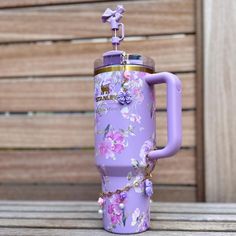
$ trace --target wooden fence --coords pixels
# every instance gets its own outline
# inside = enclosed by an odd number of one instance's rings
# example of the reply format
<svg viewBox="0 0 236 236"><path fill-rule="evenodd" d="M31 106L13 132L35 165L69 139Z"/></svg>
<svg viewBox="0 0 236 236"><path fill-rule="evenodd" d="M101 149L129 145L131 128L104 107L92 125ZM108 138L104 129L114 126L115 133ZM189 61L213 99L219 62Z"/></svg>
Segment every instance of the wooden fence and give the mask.
<svg viewBox="0 0 236 236"><path fill-rule="evenodd" d="M201 130L196 130L196 120L201 111L197 109L198 105L196 97L202 94L196 94L196 85L201 78L195 63L198 49L196 18L199 8L198 0L177 0L102 2L98 1L58 0L1 0L0 5L0 146L0 199L24 199L95 200L100 188L100 179L94 164L93 149L93 60L111 48L108 39L110 35L108 26L101 23L100 16L107 7L114 7L118 4L123 4L126 9L124 20L126 27L126 39L120 47L128 52L138 52L151 57L156 61L156 71L170 71L176 73L181 79L183 83L183 143L181 151L173 158L159 161L158 166L154 174L155 192L154 199L169 201L191 201L202 200L201 173L197 160L197 156L202 157L195 151L202 147L198 141ZM158 146L165 146L166 139L165 86L157 88L158 113L157 126L159 141Z"/></svg>

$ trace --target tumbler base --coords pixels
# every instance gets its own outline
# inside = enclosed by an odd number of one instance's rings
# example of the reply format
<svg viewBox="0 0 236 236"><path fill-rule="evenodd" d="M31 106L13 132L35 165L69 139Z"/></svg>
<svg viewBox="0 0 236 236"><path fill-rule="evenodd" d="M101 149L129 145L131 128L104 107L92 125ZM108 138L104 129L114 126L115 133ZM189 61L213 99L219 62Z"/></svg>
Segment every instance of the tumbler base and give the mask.
<svg viewBox="0 0 236 236"><path fill-rule="evenodd" d="M123 232L117 231L117 232L113 230L114 231L107 230L109 229L104 228L104 230L112 234L123 234L127 235L128 233L128 235L139 234L147 231L151 228L150 227L148 228L138 232L133 232L127 231L129 232L125 232L121 231Z"/></svg>
<svg viewBox="0 0 236 236"><path fill-rule="evenodd" d="M132 234L146 231L150 226L150 197L145 194L144 188L144 184L143 182L126 192L125 191L118 193L113 194L109 197L104 198L103 211L103 226L106 231L119 234ZM106 185L106 191L114 192L115 189L119 189L127 184L127 179L123 177L110 177L109 185Z"/></svg>

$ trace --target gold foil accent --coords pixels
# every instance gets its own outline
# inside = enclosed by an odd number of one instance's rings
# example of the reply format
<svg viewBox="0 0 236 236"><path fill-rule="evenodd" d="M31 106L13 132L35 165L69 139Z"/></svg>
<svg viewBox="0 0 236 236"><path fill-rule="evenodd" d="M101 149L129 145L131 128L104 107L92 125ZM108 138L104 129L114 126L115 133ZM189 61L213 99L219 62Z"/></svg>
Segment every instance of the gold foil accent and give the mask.
<svg viewBox="0 0 236 236"><path fill-rule="evenodd" d="M120 65L116 66L110 66L104 67L97 69L95 69L94 74L95 75L106 72L117 71L138 71L150 73L153 73L154 71L153 69L142 66L136 65Z"/></svg>

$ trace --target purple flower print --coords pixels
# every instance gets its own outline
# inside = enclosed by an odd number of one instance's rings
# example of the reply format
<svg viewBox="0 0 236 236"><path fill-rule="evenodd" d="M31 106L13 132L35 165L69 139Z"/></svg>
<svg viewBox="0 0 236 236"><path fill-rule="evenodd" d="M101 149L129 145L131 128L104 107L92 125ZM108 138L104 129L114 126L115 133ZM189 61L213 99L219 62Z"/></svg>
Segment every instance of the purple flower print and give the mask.
<svg viewBox="0 0 236 236"><path fill-rule="evenodd" d="M127 196L127 193L126 192L122 192L121 191L120 196L121 201L125 200Z"/></svg>
<svg viewBox="0 0 236 236"><path fill-rule="evenodd" d="M145 182L145 186L148 187L152 187L152 181L148 179L146 179Z"/></svg>
<svg viewBox="0 0 236 236"><path fill-rule="evenodd" d="M124 202L126 198L125 195L119 194L115 194L108 200L110 201L107 210L107 212L110 219L112 229L113 228L115 228L117 224L123 226L125 226L127 216L125 215L125 211ZM121 206L121 203L123 207L119 207Z"/></svg>
<svg viewBox="0 0 236 236"><path fill-rule="evenodd" d="M111 131L107 133L106 137L111 139L112 140L117 143L122 143L124 140L124 135L119 131Z"/></svg>
<svg viewBox="0 0 236 236"><path fill-rule="evenodd" d="M106 156L113 156L112 147L112 141L109 139L107 139L102 142L101 143L99 146L99 151L101 155Z"/></svg>
<svg viewBox="0 0 236 236"><path fill-rule="evenodd" d="M148 197L151 197L153 193L153 189L152 182L148 179L146 179L145 182L145 192Z"/></svg>
<svg viewBox="0 0 236 236"><path fill-rule="evenodd" d="M137 209L133 212L132 217L132 219L131 226L135 226L137 227L136 232L140 232L146 230L148 228L149 216L148 212L144 213L146 212L141 213L139 208L135 208Z"/></svg>
<svg viewBox="0 0 236 236"><path fill-rule="evenodd" d="M100 155L104 156L108 159L109 158L115 159L115 154L120 154L124 149L126 145L124 134L120 131L114 130L108 130L103 141L99 144L98 148Z"/></svg>
<svg viewBox="0 0 236 236"><path fill-rule="evenodd" d="M149 197L151 197L153 194L153 188L151 187L146 187L145 190L146 195Z"/></svg>
<svg viewBox="0 0 236 236"><path fill-rule="evenodd" d="M140 157L141 157L144 162L146 157L146 156L153 147L154 145L153 141L149 140L148 140L146 141L145 141L141 148L140 153Z"/></svg>
<svg viewBox="0 0 236 236"><path fill-rule="evenodd" d="M121 153L124 149L124 135L119 131L110 131L107 135L106 137L107 139L112 141L112 151L116 153Z"/></svg>

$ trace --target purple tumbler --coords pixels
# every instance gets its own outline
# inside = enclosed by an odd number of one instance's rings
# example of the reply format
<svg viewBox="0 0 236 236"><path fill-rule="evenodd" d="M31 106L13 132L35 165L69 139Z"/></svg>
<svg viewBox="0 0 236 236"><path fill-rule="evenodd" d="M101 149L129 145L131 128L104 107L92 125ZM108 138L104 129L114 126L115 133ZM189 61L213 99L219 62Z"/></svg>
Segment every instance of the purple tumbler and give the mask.
<svg viewBox="0 0 236 236"><path fill-rule="evenodd" d="M118 6L114 11L107 9L102 17L103 22L109 22L113 33L112 42L114 50L104 53L102 58L95 60L95 76L94 80L95 86L95 152L96 164L100 172L102 181L102 190L98 202L101 208L99 212L103 214L103 221L104 229L110 232L124 234L142 232L146 230L150 227L150 198L153 193L151 174L155 166L157 159L172 156L178 151L181 145L182 128L181 127L181 81L173 74L165 72L154 74L154 63L152 59L138 54L127 54L123 51L117 50L117 47L124 37L124 28L123 24L119 22L124 11L123 6ZM167 87L167 107L168 141L167 145L162 149L156 149L156 137L155 118L156 112L154 89L154 84L166 83ZM120 28L122 32L120 37L116 35Z"/></svg>

